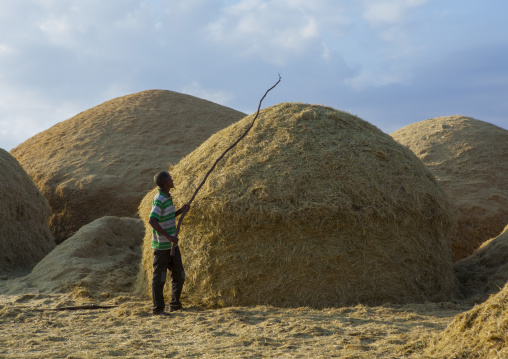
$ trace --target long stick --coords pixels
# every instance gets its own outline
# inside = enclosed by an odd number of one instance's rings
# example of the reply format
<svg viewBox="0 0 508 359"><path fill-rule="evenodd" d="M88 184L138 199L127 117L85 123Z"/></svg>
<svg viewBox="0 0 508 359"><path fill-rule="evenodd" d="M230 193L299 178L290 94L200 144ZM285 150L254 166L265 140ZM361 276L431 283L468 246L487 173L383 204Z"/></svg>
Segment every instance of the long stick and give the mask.
<svg viewBox="0 0 508 359"><path fill-rule="evenodd" d="M72 310L93 309L108 309L117 307L116 305L112 306L104 306L93 304L89 305L73 306L66 307L63 307L51 309L51 310L56 311Z"/></svg>
<svg viewBox="0 0 508 359"><path fill-rule="evenodd" d="M215 162L206 174L202 181L196 189L188 204L191 204L194 199L199 191L206 181L208 177L214 169L219 161L233 148L244 138L253 126L255 121L259 114L262 102L269 92L279 84L281 80L280 73L279 76L278 81L270 88L266 91L264 95L259 102L257 112L249 127L247 129L231 146L229 146ZM180 216L177 226L175 236L178 236L180 229L181 224L185 215L187 211L185 209ZM171 246L171 255L174 255L174 251L175 246Z"/></svg>

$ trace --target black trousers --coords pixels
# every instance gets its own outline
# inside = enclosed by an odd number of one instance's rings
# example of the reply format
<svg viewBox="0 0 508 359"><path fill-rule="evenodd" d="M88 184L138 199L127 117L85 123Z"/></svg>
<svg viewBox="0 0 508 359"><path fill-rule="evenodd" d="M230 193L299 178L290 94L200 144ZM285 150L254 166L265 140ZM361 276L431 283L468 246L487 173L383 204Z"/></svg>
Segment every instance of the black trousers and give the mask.
<svg viewBox="0 0 508 359"><path fill-rule="evenodd" d="M170 255L171 250L154 250L153 275L152 286L153 312L156 313L164 310L165 306L163 291L166 280L167 270L169 269L171 273L172 285L172 295L170 305L171 308L176 309L180 309L182 306L180 299L185 279L185 272L183 267L181 255L178 245L175 249L175 256Z"/></svg>

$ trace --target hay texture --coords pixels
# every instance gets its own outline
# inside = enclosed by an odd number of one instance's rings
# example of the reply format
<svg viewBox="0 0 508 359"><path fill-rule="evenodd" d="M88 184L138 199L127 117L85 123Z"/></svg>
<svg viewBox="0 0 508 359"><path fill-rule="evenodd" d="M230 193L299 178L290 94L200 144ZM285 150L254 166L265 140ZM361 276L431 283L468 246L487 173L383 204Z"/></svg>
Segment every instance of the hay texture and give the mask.
<svg viewBox="0 0 508 359"><path fill-rule="evenodd" d="M491 294L499 292L508 281L508 225L500 235L482 244L471 256L457 262L454 267L462 291L466 297L478 301L483 301Z"/></svg>
<svg viewBox="0 0 508 359"><path fill-rule="evenodd" d="M144 230L143 222L138 219L127 217L122 218L110 216L105 216L90 223L79 229L77 233L58 246L35 266L30 274L21 280L18 285L13 285L11 291L17 291L22 287L26 292L35 290L42 293L50 293L67 292L77 288L87 291L91 295L103 295L107 293L114 296L131 291L135 279L138 272L138 264L141 259L141 247Z"/></svg>
<svg viewBox="0 0 508 359"><path fill-rule="evenodd" d="M295 103L285 103L263 110L251 131L218 165L197 196L182 226L180 238L187 276L184 291L188 301L211 307L266 304L280 306L305 306L322 307L358 303L408 302L445 299L451 296L455 286L448 237L452 221L448 199L431 174L413 153L370 124L350 114L325 107ZM253 118L249 116L214 135L171 169L176 188L172 191L177 207L189 199L206 172L223 151L241 135ZM150 228L147 224L143 256L143 271L139 284L149 296L153 256L150 248ZM140 216L146 222L155 191L150 191L140 205Z"/></svg>
<svg viewBox="0 0 508 359"><path fill-rule="evenodd" d="M72 235L82 226L105 215L136 217L138 204L153 184L152 177L154 173L168 167L169 163L173 164L192 151L212 134L245 116L245 114L217 104L191 96L163 90L150 90L114 99L87 110L40 133L26 141L11 151L47 199L51 207L50 227L58 243Z"/></svg>
<svg viewBox="0 0 508 359"><path fill-rule="evenodd" d="M15 158L4 150L0 148L0 220L1 224L0 235L0 273L6 273L29 268L33 266L55 247L55 242L48 226L50 210L47 202L33 182Z"/></svg>
<svg viewBox="0 0 508 359"><path fill-rule="evenodd" d="M427 166L439 181L457 208L457 228L452 237L452 249L454 262L470 255L485 241L498 235L508 222L508 180L506 175L508 171L508 131L494 125L468 117L458 116L433 118L407 126L391 134L395 140L412 150Z"/></svg>
<svg viewBox="0 0 508 359"><path fill-rule="evenodd" d="M456 316L448 326L445 331L436 337L427 350L424 357L439 358L465 358L469 359L476 358L488 359L495 358L508 358L508 284L506 284L500 292L481 304L477 305L471 310Z"/></svg>

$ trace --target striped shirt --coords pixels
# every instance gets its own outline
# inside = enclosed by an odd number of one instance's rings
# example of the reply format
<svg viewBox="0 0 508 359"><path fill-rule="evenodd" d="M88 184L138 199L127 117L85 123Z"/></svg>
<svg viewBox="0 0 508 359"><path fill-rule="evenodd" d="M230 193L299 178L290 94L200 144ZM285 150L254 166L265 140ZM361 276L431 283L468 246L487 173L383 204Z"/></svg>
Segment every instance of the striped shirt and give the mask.
<svg viewBox="0 0 508 359"><path fill-rule="evenodd" d="M175 235L176 231L175 216L175 208L171 196L164 193L159 189L152 202L152 209L148 218L155 218L166 232L171 235ZM168 239L154 229L152 227L152 248L162 250L171 249L172 244Z"/></svg>

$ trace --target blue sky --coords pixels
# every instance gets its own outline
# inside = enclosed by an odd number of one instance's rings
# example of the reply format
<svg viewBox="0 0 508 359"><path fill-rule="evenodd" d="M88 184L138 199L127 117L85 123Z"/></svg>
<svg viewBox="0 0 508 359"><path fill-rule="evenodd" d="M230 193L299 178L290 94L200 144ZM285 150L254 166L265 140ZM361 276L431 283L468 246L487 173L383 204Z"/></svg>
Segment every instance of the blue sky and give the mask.
<svg viewBox="0 0 508 359"><path fill-rule="evenodd" d="M282 74L282 82L265 99L263 107L283 102L298 102L321 104L351 112L389 133L412 123L439 116L460 115L470 116L508 129L508 1L498 0L477 1L469 0L236 0L1 0L0 5L0 147L9 150L36 134L89 108L116 97L149 89L164 89L190 94L248 113L254 112L262 95Z"/></svg>

